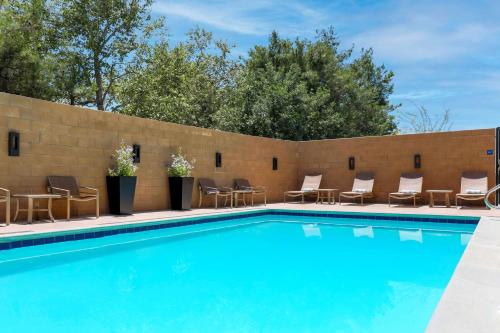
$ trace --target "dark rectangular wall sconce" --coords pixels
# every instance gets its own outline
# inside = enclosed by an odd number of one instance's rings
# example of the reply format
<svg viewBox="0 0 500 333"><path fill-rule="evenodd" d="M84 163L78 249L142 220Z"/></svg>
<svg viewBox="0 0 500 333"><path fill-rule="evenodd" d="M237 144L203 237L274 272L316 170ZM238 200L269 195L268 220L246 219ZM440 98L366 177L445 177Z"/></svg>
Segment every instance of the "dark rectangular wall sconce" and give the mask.
<svg viewBox="0 0 500 333"><path fill-rule="evenodd" d="M349 157L348 162L349 171L350 170L354 170L355 168L355 157L351 157L353 156Z"/></svg>
<svg viewBox="0 0 500 333"><path fill-rule="evenodd" d="M10 131L8 134L8 156L19 156L20 154L20 133L14 131Z"/></svg>
<svg viewBox="0 0 500 333"><path fill-rule="evenodd" d="M140 148L141 148L139 144L133 144L133 162L134 164L138 164L140 163L141 155Z"/></svg>
<svg viewBox="0 0 500 333"><path fill-rule="evenodd" d="M272 170L278 170L278 159L277 157L273 157L272 162Z"/></svg>
<svg viewBox="0 0 500 333"><path fill-rule="evenodd" d="M418 169L421 168L421 155L419 154L415 154L414 157L414 168Z"/></svg>
<svg viewBox="0 0 500 333"><path fill-rule="evenodd" d="M220 152L216 152L215 157L215 163L217 168L220 168L222 165L222 156Z"/></svg>

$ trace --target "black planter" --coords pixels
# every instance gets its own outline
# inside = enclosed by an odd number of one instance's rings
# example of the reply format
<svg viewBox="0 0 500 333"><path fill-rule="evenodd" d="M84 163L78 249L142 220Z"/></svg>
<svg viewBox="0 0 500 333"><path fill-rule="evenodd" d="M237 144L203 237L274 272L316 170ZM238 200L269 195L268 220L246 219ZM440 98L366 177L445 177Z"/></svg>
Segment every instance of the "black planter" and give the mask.
<svg viewBox="0 0 500 333"><path fill-rule="evenodd" d="M170 194L171 210L187 210L191 209L192 199L192 193L194 181L194 177L169 177L169 186Z"/></svg>
<svg viewBox="0 0 500 333"><path fill-rule="evenodd" d="M109 206L109 210L110 214L121 215L128 215L132 214L135 193L136 183L136 176L106 176L108 197Z"/></svg>

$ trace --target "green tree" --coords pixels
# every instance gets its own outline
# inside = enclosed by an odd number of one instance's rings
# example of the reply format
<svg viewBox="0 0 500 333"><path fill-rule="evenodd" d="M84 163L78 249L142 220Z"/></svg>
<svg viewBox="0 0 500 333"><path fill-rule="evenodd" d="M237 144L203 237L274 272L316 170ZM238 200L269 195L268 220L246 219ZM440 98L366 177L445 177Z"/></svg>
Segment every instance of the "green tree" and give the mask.
<svg viewBox="0 0 500 333"><path fill-rule="evenodd" d="M70 78L65 86L68 92L74 91L78 87L89 88L85 81L90 79L95 96L92 102L99 110L104 110L114 103L113 98L113 91L115 83L125 74L125 67L129 59L140 44L141 38L145 37L158 22L151 21L150 14L151 0L99 0L67 0L59 1L58 12L61 16L56 28L62 35L67 45L62 45L65 54L69 56L69 60L62 72L64 77ZM76 78L73 82L71 78Z"/></svg>
<svg viewBox="0 0 500 333"><path fill-rule="evenodd" d="M268 46L257 46L250 51L244 70L237 80L236 92L228 105L216 114L218 128L255 135L275 137L283 139L304 140L369 135L380 135L392 133L396 128L391 112L397 107L390 104L388 97L393 91L392 81L393 73L380 66L374 64L371 50L363 50L358 58L352 59L352 48L344 51L339 50L339 42L332 29L319 31L317 38L313 41L297 39L293 41L280 38L276 32L271 33Z"/></svg>
<svg viewBox="0 0 500 333"><path fill-rule="evenodd" d="M118 106L116 111L126 114L189 125L205 127L214 127L214 114L219 110L225 107L228 97L234 89L234 78L239 68L237 61L228 59L230 48L225 42L213 40L212 34L202 29L195 29L188 34L188 41L170 49L167 41L163 40L154 46L144 45L127 69L130 75L121 81L117 89Z"/></svg>
<svg viewBox="0 0 500 333"><path fill-rule="evenodd" d="M49 17L51 8L45 0L12 0L0 2L0 91L49 100L53 98L54 92L51 86L52 74L50 68L52 61L51 51L54 45L49 37L50 23Z"/></svg>

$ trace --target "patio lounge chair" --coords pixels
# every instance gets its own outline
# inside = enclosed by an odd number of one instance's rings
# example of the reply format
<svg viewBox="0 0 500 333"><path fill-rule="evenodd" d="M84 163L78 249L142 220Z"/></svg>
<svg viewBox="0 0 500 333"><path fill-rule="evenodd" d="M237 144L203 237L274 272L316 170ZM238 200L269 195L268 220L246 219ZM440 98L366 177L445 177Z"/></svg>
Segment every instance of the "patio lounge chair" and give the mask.
<svg viewBox="0 0 500 333"><path fill-rule="evenodd" d="M401 200L409 199L413 199L414 207L416 207L416 200L422 198L422 194L423 176L419 173L404 173L401 175L400 182L398 192L389 193L388 197L388 201L389 207L391 204L391 198Z"/></svg>
<svg viewBox="0 0 500 333"><path fill-rule="evenodd" d="M0 188L0 202L4 202L6 206L5 215L6 225L9 225L10 223L10 191L4 188Z"/></svg>
<svg viewBox="0 0 500 333"><path fill-rule="evenodd" d="M458 208L459 199L469 201L484 200L485 197L488 190L488 182L487 173L482 171L467 171L463 172L461 180L461 188L460 192L456 196L456 207Z"/></svg>
<svg viewBox="0 0 500 333"><path fill-rule="evenodd" d="M263 195L264 199L264 205L268 204L267 203L267 192L266 187L262 186L252 186L248 180L246 179L239 178L234 180L235 189L240 190L246 190L251 191L251 204L253 207L254 203L254 195Z"/></svg>
<svg viewBox="0 0 500 333"><path fill-rule="evenodd" d="M319 175L306 175L302 185L301 190L297 191L288 191L284 192L284 204L287 197L301 197L301 203L304 203L304 197L307 195L314 195L318 196L319 194L318 190L320 187L322 176L321 174Z"/></svg>
<svg viewBox="0 0 500 333"><path fill-rule="evenodd" d="M70 218L70 205L72 201L79 202L91 201L95 201L96 214L96 218L99 218L99 190L95 188L83 186L78 186L75 177L71 176L48 176L48 192L52 194L56 194L61 195L62 199L66 200L66 217L68 221Z"/></svg>
<svg viewBox="0 0 500 333"><path fill-rule="evenodd" d="M227 199L230 198L231 208L233 207L233 189L226 187L217 187L213 179L207 178L200 178L199 181L199 207L201 207L202 203L203 196L209 196L211 195L215 197L215 208L217 208L218 202L219 197L225 198L224 206L228 205L227 204Z"/></svg>
<svg viewBox="0 0 500 333"><path fill-rule="evenodd" d="M341 197L353 199L360 198L361 203L363 206L364 199L369 198L373 198L374 196L373 192L374 178L374 174L371 172L361 172L357 173L353 183L352 191L345 192L341 192L339 196L339 206L341 203Z"/></svg>

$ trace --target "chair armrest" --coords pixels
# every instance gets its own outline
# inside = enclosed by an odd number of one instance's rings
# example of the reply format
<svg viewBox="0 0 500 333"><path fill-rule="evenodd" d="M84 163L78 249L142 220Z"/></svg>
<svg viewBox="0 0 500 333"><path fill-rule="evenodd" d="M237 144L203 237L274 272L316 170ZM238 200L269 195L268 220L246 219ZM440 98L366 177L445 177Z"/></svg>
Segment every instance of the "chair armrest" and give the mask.
<svg viewBox="0 0 500 333"><path fill-rule="evenodd" d="M228 187L219 187L218 189L219 191L228 192L232 192L233 190L232 188Z"/></svg>
<svg viewBox="0 0 500 333"><path fill-rule="evenodd" d="M62 196L66 196L69 197L70 195L70 191L66 189L54 187L48 187L50 193L51 192L58 192L56 191L62 192L62 195ZM61 193L57 193L57 194L61 194Z"/></svg>
<svg viewBox="0 0 500 333"><path fill-rule="evenodd" d="M209 191L218 191L218 188L212 187L210 187L206 186L205 189L206 190L205 193L207 193ZM200 190L203 190L201 186L199 186Z"/></svg>
<svg viewBox="0 0 500 333"><path fill-rule="evenodd" d="M0 188L0 191L4 191L5 193L4 197L5 196L6 197L10 197L10 190L4 188Z"/></svg>
<svg viewBox="0 0 500 333"><path fill-rule="evenodd" d="M84 186L80 186L81 191L82 190L86 190L94 192L95 194L99 194L99 190L96 188Z"/></svg>
<svg viewBox="0 0 500 333"><path fill-rule="evenodd" d="M264 186L260 186L261 185L257 186L253 186L252 189L257 190L266 190L266 187Z"/></svg>

